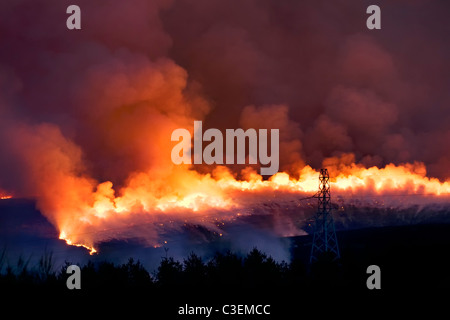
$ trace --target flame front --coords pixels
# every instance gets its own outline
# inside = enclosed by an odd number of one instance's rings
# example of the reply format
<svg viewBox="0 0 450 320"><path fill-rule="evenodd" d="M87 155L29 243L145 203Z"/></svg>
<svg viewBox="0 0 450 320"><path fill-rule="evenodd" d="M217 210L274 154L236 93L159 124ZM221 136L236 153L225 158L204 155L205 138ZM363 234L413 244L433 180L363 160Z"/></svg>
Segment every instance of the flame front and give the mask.
<svg viewBox="0 0 450 320"><path fill-rule="evenodd" d="M214 223L220 220L224 221L245 214L252 214L251 208L259 203L263 203L275 195L287 195L294 200L317 192L319 172L306 165L298 172L298 179L281 172L264 181L255 171L247 170L246 180L237 180L226 167L218 167L212 175L201 175L195 171L175 169L177 176L181 176L179 184L167 189L159 185L157 190L165 189L166 193L155 191L155 181L150 180L148 175L142 174L135 176L126 187L120 190L120 195L116 196L111 182L100 183L92 195L92 204L84 203L84 209L71 208L77 213L72 216L66 215L60 222L60 238L70 245L85 247L92 254L98 251L93 247L96 242L116 237L125 237L137 234L147 239L152 246L162 245L157 229L163 229L181 221L192 223L201 223L215 227ZM375 167L367 168L355 164L337 167L330 166L333 194L342 195L414 195L444 197L450 194L450 182L441 182L437 179L427 177L424 164L417 163L397 166L392 164L379 168ZM222 235L221 231L216 233Z"/></svg>
<svg viewBox="0 0 450 320"><path fill-rule="evenodd" d="M69 245L75 246L78 247L82 247L88 250L89 250L89 254L92 255L96 253L97 253L97 251L94 247L86 245L87 244L76 243L72 242L67 236L65 232L66 231L61 231L60 234L59 239L64 240Z"/></svg>

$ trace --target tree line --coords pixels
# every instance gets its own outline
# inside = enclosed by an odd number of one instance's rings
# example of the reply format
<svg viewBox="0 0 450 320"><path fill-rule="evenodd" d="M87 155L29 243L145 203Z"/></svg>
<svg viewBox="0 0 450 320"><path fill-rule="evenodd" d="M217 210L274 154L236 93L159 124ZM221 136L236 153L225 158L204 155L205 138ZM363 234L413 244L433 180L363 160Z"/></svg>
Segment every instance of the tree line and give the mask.
<svg viewBox="0 0 450 320"><path fill-rule="evenodd" d="M149 272L140 261L131 258L125 263L121 264L105 261L95 263L89 260L85 265L80 265L83 291L102 289L132 288L153 290L196 287L197 288L245 288L254 289L272 287L285 287L303 285L307 283L310 277L305 264L298 260L277 262L270 256L255 248L245 256L229 251L216 253L212 258L206 260L193 252L180 261L170 257L161 258L160 264L154 272ZM68 266L75 263L66 261L59 269L55 270L52 252L45 251L35 266L29 266L29 260L19 257L15 264L5 263L5 249L0 255L0 287L4 288L11 287L18 288L35 287L58 288L66 290L66 281L69 276L66 272Z"/></svg>

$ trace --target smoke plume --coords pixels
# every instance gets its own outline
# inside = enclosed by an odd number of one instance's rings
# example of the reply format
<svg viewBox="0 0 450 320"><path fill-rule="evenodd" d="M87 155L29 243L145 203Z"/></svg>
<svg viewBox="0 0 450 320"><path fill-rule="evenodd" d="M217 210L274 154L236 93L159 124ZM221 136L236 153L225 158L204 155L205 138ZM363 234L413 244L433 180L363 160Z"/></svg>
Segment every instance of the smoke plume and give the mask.
<svg viewBox="0 0 450 320"><path fill-rule="evenodd" d="M448 193L450 174L450 124L449 27L446 15L450 5L441 1L404 1L380 3L383 13L383 30L370 31L365 28L367 1L297 1L247 0L237 3L223 0L134 1L76 1L82 12L82 30L67 30L66 25L68 1L44 0L19 0L0 3L0 34L4 45L0 47L0 188L18 197L37 197L39 209L71 243L89 246L114 237L143 236L149 245L158 243L161 230L168 228L178 229L185 224L201 224L220 234L216 220L234 219L237 214L253 214L263 200L274 194L289 201L317 190L317 173L311 168L328 167L338 190L344 193ZM206 127L223 129L230 128L280 129L280 173L265 181L252 167L232 166L175 166L170 159L172 131L177 128L192 130L193 120L202 120Z"/></svg>

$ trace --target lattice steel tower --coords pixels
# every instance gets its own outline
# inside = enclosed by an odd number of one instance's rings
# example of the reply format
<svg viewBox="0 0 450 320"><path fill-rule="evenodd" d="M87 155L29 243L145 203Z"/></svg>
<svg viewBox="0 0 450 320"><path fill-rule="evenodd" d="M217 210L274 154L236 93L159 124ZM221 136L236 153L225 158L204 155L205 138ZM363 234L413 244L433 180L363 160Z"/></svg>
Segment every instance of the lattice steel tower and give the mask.
<svg viewBox="0 0 450 320"><path fill-rule="evenodd" d="M315 218L314 232L310 258L310 263L312 263L318 259L323 254L328 253L331 255L333 260L339 259L340 257L339 249L335 229L333 218L331 214L331 200L330 189L329 174L327 169L320 169L320 174L319 178L320 182L319 186L319 190L315 197L318 197L318 209Z"/></svg>

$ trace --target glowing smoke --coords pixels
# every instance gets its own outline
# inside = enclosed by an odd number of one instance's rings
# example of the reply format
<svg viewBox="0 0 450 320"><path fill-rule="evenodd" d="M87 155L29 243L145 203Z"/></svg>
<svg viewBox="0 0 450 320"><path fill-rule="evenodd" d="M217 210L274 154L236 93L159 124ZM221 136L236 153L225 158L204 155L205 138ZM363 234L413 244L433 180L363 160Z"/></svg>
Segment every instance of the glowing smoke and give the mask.
<svg viewBox="0 0 450 320"><path fill-rule="evenodd" d="M240 10L227 1L132 1L78 1L83 17L81 32L70 32L65 27L67 1L9 1L0 5L0 29L5 46L0 49L0 187L15 195L37 197L39 209L70 242L90 246L112 238L143 237L148 245L161 243L159 234L168 228L178 228L185 223L204 225L220 234L216 219L227 221L239 215L265 213L259 206L269 198L288 202L316 191L318 174L308 166L327 166L335 180L333 192L345 194L449 194L450 167L449 88L446 31L435 15L444 15L446 4L415 2L407 5L413 14L404 16L388 33L370 34L362 30L363 4L353 5L341 0L331 9L325 1L304 1L288 5L274 1L243 1ZM203 120L207 126L221 128L280 128L281 173L264 182L252 167L174 166L170 160L170 134L176 128L190 128L194 120ZM434 198L408 200L408 205L414 202L440 202ZM403 30L418 19L428 23L414 24L414 32ZM382 20L387 26L397 18L386 14ZM389 205L406 205L395 197Z"/></svg>

